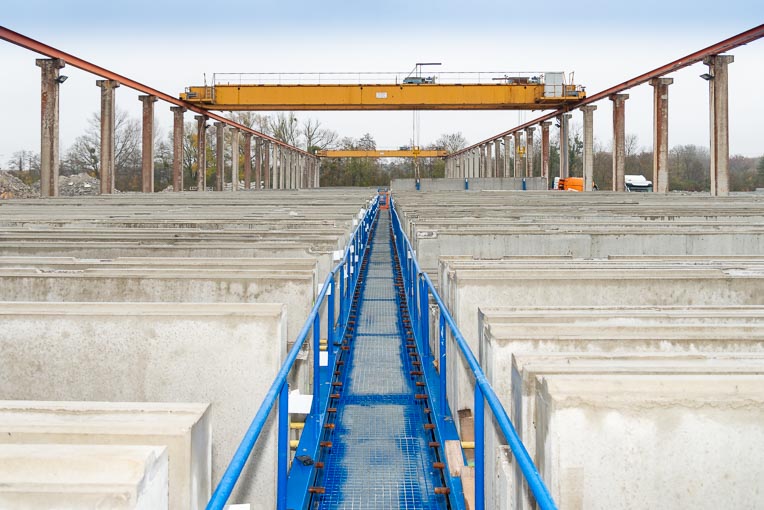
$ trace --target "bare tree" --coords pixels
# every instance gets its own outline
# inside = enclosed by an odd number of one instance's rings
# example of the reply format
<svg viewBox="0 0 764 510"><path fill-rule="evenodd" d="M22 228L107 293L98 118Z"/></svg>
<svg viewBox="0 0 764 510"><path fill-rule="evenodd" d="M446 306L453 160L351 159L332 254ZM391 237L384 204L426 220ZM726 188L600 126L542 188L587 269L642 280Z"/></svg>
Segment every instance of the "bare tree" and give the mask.
<svg viewBox="0 0 764 510"><path fill-rule="evenodd" d="M456 152L466 147L468 143L466 139L460 131L456 133L445 133L440 135L434 143L436 150L444 150L450 153Z"/></svg>
<svg viewBox="0 0 764 510"><path fill-rule="evenodd" d="M313 119L306 119L302 124L300 132L304 138L306 150L314 154L318 150L325 150L331 148L336 145L338 138L337 132L329 129L322 128L320 121Z"/></svg>
<svg viewBox="0 0 764 510"><path fill-rule="evenodd" d="M38 153L28 150L21 150L13 153L11 159L8 160L8 164L9 168L21 171L25 170L28 171L40 171L40 157Z"/></svg>
<svg viewBox="0 0 764 510"><path fill-rule="evenodd" d="M100 113L95 112L88 121L88 126L84 134L78 137L68 150L65 157L65 168L71 173L88 172L96 175L100 175ZM118 110L115 119L115 166L118 172L130 172L140 168L141 146L141 126L138 119L130 118L126 111Z"/></svg>
<svg viewBox="0 0 764 510"><path fill-rule="evenodd" d="M281 112L274 118L268 117L268 126L271 136L285 143L295 146L297 145L300 134L297 119L293 112L283 113L285 112Z"/></svg>
<svg viewBox="0 0 764 510"><path fill-rule="evenodd" d="M357 146L359 150L376 150L376 142L370 133L366 133L357 141Z"/></svg>

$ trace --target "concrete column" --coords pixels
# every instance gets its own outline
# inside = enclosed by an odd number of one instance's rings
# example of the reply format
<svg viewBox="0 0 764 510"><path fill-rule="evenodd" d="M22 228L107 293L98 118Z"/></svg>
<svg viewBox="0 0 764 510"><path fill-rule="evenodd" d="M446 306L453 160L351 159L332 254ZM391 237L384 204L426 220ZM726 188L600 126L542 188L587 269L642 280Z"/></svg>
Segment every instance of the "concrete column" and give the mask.
<svg viewBox="0 0 764 510"><path fill-rule="evenodd" d="M183 190L183 148L184 126L184 113L186 110L184 107L174 106L170 108L173 113L173 191L178 192Z"/></svg>
<svg viewBox="0 0 764 510"><path fill-rule="evenodd" d="M283 170L282 159L282 149L280 145L274 143L273 148L273 185L274 189L283 189L283 178L282 174Z"/></svg>
<svg viewBox="0 0 764 510"><path fill-rule="evenodd" d="M504 159L502 168L500 176L505 178L511 176L512 153L511 142L511 135L507 135L503 137L504 151Z"/></svg>
<svg viewBox="0 0 764 510"><path fill-rule="evenodd" d="M100 131L101 135L100 158L100 188L101 194L110 194L114 192L115 172L115 108L114 91L119 85L118 81L110 80L97 80L97 84L101 89L101 119Z"/></svg>
<svg viewBox="0 0 764 510"><path fill-rule="evenodd" d="M232 191L238 191L239 187L239 129L232 126L231 131L232 162L231 175Z"/></svg>
<svg viewBox="0 0 764 510"><path fill-rule="evenodd" d="M314 187L319 188L320 186L320 179L321 161L318 157L315 160L316 169L315 167L315 180Z"/></svg>
<svg viewBox="0 0 764 510"><path fill-rule="evenodd" d="M254 189L258 191L261 190L261 186L263 170L263 140L257 136L255 143L255 182ZM251 182L247 188L249 190L251 186Z"/></svg>
<svg viewBox="0 0 764 510"><path fill-rule="evenodd" d="M625 163L626 159L625 150L625 101L629 98L629 94L615 94L610 97L613 103L613 191L625 191Z"/></svg>
<svg viewBox="0 0 764 510"><path fill-rule="evenodd" d="M668 85L673 84L673 78L658 78L650 80L650 85L654 87L653 112L654 127L653 132L654 138L653 155L653 185L654 191L664 193L669 192L668 149Z"/></svg>
<svg viewBox="0 0 764 510"><path fill-rule="evenodd" d="M502 160L501 157L501 139L496 139L494 142L494 165L493 169L492 177L501 177Z"/></svg>
<svg viewBox="0 0 764 510"><path fill-rule="evenodd" d="M541 177L548 179L549 177L550 144L550 138L549 129L551 122L549 121L545 121L541 123L542 136L541 143Z"/></svg>
<svg viewBox="0 0 764 510"><path fill-rule="evenodd" d="M583 113L583 169L584 191L592 191L594 183L593 177L594 163L593 141L594 137L593 132L593 112L597 109L597 105L588 105L580 107Z"/></svg>
<svg viewBox="0 0 764 510"><path fill-rule="evenodd" d="M522 177L522 166L521 162L522 158L521 151L522 145L520 137L522 132L518 131L513 133L514 141L514 172L513 176L517 178Z"/></svg>
<svg viewBox="0 0 764 510"><path fill-rule="evenodd" d="M53 197L58 196L58 179L60 166L59 103L60 91L59 70L65 66L65 62L60 59L36 59L36 65L41 68L41 128L40 175L41 197Z"/></svg>
<svg viewBox="0 0 764 510"><path fill-rule="evenodd" d="M224 142L225 124L222 122L215 122L214 125L216 129L216 185L215 187L216 191L222 191L225 182L224 173L225 175L224 160Z"/></svg>
<svg viewBox="0 0 764 510"><path fill-rule="evenodd" d="M202 192L206 191L206 123L208 117L204 115L196 115L195 118L197 121L197 191Z"/></svg>
<svg viewBox="0 0 764 510"><path fill-rule="evenodd" d="M533 133L536 127L529 127L525 129L526 147L526 177L533 177Z"/></svg>
<svg viewBox="0 0 764 510"><path fill-rule="evenodd" d="M286 160L287 156L287 152L284 147L279 147L279 155L280 153L279 162L279 181L280 185L279 189L287 189L287 164Z"/></svg>
<svg viewBox="0 0 764 510"><path fill-rule="evenodd" d="M570 176L569 165L569 120L573 115L565 113L559 116L560 122L560 178L566 178Z"/></svg>
<svg viewBox="0 0 764 510"><path fill-rule="evenodd" d="M271 189L271 143L267 140L263 140L263 173L264 189Z"/></svg>
<svg viewBox="0 0 764 510"><path fill-rule="evenodd" d="M139 95L139 100L143 103L142 112L142 192L147 193L154 192L154 104L157 100L157 97L152 95Z"/></svg>
<svg viewBox="0 0 764 510"><path fill-rule="evenodd" d="M704 64L708 65L711 78L709 82L710 126L710 157L711 161L710 168L711 196L726 196L729 192L729 130L728 107L728 64L734 62L734 57L730 55L715 55L704 58Z"/></svg>
<svg viewBox="0 0 764 510"><path fill-rule="evenodd" d="M244 169L244 190L249 191L251 186L252 168L251 162L252 156L251 144L252 138L252 133L245 132L243 133L244 139L243 151ZM256 159L259 159L259 147L256 151ZM259 161L255 161L258 168L258 175L259 173Z"/></svg>
<svg viewBox="0 0 764 510"><path fill-rule="evenodd" d="M484 177L493 177L493 173L494 163L492 160L492 144L489 142L484 145L485 160L485 164Z"/></svg>

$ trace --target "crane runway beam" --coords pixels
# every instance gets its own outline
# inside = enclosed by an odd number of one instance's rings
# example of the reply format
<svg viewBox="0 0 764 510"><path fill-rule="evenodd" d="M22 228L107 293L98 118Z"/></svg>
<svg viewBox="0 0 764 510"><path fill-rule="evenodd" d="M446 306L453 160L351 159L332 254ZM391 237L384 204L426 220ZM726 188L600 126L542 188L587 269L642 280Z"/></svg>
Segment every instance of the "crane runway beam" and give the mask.
<svg viewBox="0 0 764 510"><path fill-rule="evenodd" d="M261 85L223 84L189 87L180 97L184 100L210 110L236 111L247 110L265 111L372 110L531 110L558 108L566 104L579 101L586 96L581 86L563 84L557 85L525 83L459 84L421 83L417 84L333 84Z"/></svg>
<svg viewBox="0 0 764 510"><path fill-rule="evenodd" d="M320 157L337 158L417 158L444 157L448 155L448 151L442 150L415 150L321 150L316 152L316 156Z"/></svg>

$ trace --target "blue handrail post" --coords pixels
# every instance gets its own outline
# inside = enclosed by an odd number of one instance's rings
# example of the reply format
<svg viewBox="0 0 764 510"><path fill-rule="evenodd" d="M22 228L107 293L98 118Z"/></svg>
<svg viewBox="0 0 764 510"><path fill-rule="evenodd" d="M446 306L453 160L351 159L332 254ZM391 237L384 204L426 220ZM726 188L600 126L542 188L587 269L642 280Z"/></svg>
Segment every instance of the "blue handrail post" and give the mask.
<svg viewBox="0 0 764 510"><path fill-rule="evenodd" d="M420 273L419 278L419 287L420 299L419 306L421 339L422 345L420 346L424 357L429 358L430 354L429 331L429 301L428 288L424 277L424 273Z"/></svg>
<svg viewBox="0 0 764 510"><path fill-rule="evenodd" d="M320 317L317 313L314 318L312 327L313 333L313 396L311 409L315 422L316 441L319 439L321 420L319 405L321 392L320 375Z"/></svg>
<svg viewBox="0 0 764 510"><path fill-rule="evenodd" d="M448 414L447 391L447 369L446 346L445 321L444 317L441 312L439 315L439 359L438 363L440 387L440 402L441 406L440 413L441 420L445 420Z"/></svg>
<svg viewBox="0 0 764 510"><path fill-rule="evenodd" d="M279 393L278 404L278 423L277 488L277 510L286 510L287 500L287 473L289 441L288 389L288 383L284 382Z"/></svg>
<svg viewBox="0 0 764 510"><path fill-rule="evenodd" d="M330 281L326 296L327 296L327 348L330 349L328 352L334 353L335 323L335 297L334 292L335 282L334 280L335 276L333 272L330 276Z"/></svg>
<svg viewBox="0 0 764 510"><path fill-rule="evenodd" d="M475 496L476 510L484 510L485 506L485 467L485 440L484 417L484 398L482 390L476 380L474 398L474 417L475 451Z"/></svg>
<svg viewBox="0 0 764 510"><path fill-rule="evenodd" d="M344 328L344 321L346 306L346 293L345 284L346 264L344 261L339 267L339 277L340 299L340 311L338 321L338 325L341 332Z"/></svg>

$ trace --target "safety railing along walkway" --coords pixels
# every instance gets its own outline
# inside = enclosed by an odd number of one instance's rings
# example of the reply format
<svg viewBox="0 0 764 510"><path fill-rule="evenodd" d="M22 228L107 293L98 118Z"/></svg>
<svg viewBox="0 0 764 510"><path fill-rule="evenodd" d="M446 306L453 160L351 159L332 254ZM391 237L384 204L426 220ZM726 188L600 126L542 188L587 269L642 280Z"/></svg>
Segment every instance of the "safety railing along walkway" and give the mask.
<svg viewBox="0 0 764 510"><path fill-rule="evenodd" d="M539 508L546 510L557 508L498 399L427 274L421 271L391 200L390 210L380 211L378 197L359 216L359 223L341 260L328 277L307 320L206 509L223 509L271 412L278 400L278 425L277 510L337 508L370 509L465 509L460 477L451 477L443 447L448 440L459 440L446 397L446 341L453 341L475 377L475 508L482 510L485 505L485 401L493 414ZM313 396L311 409L289 468L288 375L305 341L313 335ZM431 299L439 307L439 346L436 363L429 342L429 308ZM326 313L328 339L321 341L321 313ZM335 315L335 301L339 301L339 313Z"/></svg>

